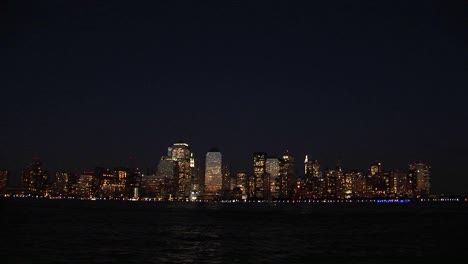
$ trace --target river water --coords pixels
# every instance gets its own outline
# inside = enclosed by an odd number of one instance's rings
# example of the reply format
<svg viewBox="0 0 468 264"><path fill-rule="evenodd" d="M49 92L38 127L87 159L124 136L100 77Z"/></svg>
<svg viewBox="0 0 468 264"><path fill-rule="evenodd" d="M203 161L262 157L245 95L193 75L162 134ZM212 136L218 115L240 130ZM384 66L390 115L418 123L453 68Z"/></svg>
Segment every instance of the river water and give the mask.
<svg viewBox="0 0 468 264"><path fill-rule="evenodd" d="M457 203L360 204L356 203L324 204L221 203L157 202L56 200L17 199L0 199L2 220L5 231L0 253L10 263L194 263L375 263L376 258L381 263L394 263L409 262L407 256L441 256L468 255L467 233L468 215L468 204Z"/></svg>

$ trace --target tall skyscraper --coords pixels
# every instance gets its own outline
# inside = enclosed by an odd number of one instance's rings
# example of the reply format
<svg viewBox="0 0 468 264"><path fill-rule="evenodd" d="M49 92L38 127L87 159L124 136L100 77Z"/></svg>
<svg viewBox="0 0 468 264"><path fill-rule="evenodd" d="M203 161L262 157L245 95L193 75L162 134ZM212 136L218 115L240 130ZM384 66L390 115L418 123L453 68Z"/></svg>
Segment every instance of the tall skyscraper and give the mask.
<svg viewBox="0 0 468 264"><path fill-rule="evenodd" d="M393 188L393 193L394 193L396 197L403 197L408 196L408 192L407 189L408 185L407 183L408 173L404 171L397 170L392 172Z"/></svg>
<svg viewBox="0 0 468 264"><path fill-rule="evenodd" d="M426 196L430 194L430 166L425 163L421 162L414 162L409 165L409 178L414 182L413 187L415 190L415 194L418 196L422 196L422 197Z"/></svg>
<svg viewBox="0 0 468 264"><path fill-rule="evenodd" d="M267 154L263 152L255 152L253 155L253 185L254 183L253 193L254 197L258 199L263 199L267 198L269 194L270 186L269 176L266 172L266 164Z"/></svg>
<svg viewBox="0 0 468 264"><path fill-rule="evenodd" d="M192 174L191 176L192 170L190 166L191 162L190 149L188 143L181 143L177 143L173 144L171 152L171 156L173 160L177 162L177 178L176 176L177 184L175 198L180 200L184 200L190 197L191 190Z"/></svg>
<svg viewBox="0 0 468 264"><path fill-rule="evenodd" d="M222 177L223 179L222 170L222 154L216 149L212 149L206 154L205 171L205 193L210 194L216 194L221 192L222 186Z"/></svg>
<svg viewBox="0 0 468 264"><path fill-rule="evenodd" d="M303 177L301 177L300 181L300 185L299 194L300 198L307 199L316 198L317 194L314 195L314 187L317 181L313 175L314 171L314 161L310 159L309 158L307 154L304 159L304 173Z"/></svg>
<svg viewBox="0 0 468 264"><path fill-rule="evenodd" d="M345 191L346 189L346 178L343 172L342 165L342 161L340 160L338 160L335 168L336 174L336 197L340 199L345 199L346 197Z"/></svg>
<svg viewBox="0 0 468 264"><path fill-rule="evenodd" d="M270 178L270 195L275 198L277 198L278 197L276 185L276 179L278 178L280 170L279 162L278 158L274 157L268 157L266 161L266 171L268 174Z"/></svg>
<svg viewBox="0 0 468 264"><path fill-rule="evenodd" d="M331 199L336 198L337 190L337 174L336 170L328 169L326 169L325 172L325 191L324 193L326 198Z"/></svg>
<svg viewBox="0 0 468 264"><path fill-rule="evenodd" d="M297 182L297 178L294 169L294 159L287 150L284 155L279 159L280 173L277 179L278 191L278 195L280 199L289 199L293 198L295 189Z"/></svg>
<svg viewBox="0 0 468 264"><path fill-rule="evenodd" d="M173 179L177 174L177 161L173 160L172 157L168 156L162 156L158 164L156 176L165 177L169 179Z"/></svg>
<svg viewBox="0 0 468 264"><path fill-rule="evenodd" d="M42 166L42 162L38 159L34 159L29 167L23 172L22 179L22 183L23 187L27 189L30 194L37 195L44 195L47 188L49 177L48 179L48 174L46 170Z"/></svg>
<svg viewBox="0 0 468 264"><path fill-rule="evenodd" d="M223 163L222 166L222 190L226 192L232 190L231 185L231 168L229 163Z"/></svg>
<svg viewBox="0 0 468 264"><path fill-rule="evenodd" d="M236 177L236 187L238 187L241 193L241 196L243 200L246 200L248 198L249 194L249 180L248 173L246 172L237 172Z"/></svg>
<svg viewBox="0 0 468 264"><path fill-rule="evenodd" d="M387 184L385 180L382 163L380 161L376 161L370 166L369 173L367 180L367 189L368 193L367 196L370 197L384 197L386 193L387 188Z"/></svg>
<svg viewBox="0 0 468 264"><path fill-rule="evenodd" d="M57 172L53 186L53 191L54 195L67 196L71 191L72 186L72 182L70 173L64 172Z"/></svg>
<svg viewBox="0 0 468 264"><path fill-rule="evenodd" d="M78 197L84 197L89 198L87 197L92 197L94 194L93 190L94 172L83 172L80 176L76 184L75 183L74 194Z"/></svg>

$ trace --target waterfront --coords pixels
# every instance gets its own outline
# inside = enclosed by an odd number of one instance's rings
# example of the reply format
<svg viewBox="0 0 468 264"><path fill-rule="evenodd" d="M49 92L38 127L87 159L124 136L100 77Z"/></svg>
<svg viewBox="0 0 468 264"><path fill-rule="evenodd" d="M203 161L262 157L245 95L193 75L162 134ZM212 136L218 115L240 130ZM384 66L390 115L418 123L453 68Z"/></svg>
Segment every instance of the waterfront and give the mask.
<svg viewBox="0 0 468 264"><path fill-rule="evenodd" d="M468 219L468 205L464 203L408 203L400 204L318 203L314 204L254 203L214 203L98 201L30 199L1 199L3 225L7 231L6 243L2 248L2 255L7 257L9 263L29 263L33 261L56 263L104 263L108 262L147 263L254 263L264 262L303 263L315 261L332 262L327 256L358 256L371 257L394 256L441 256L466 255L467 244L458 242L465 240L464 227Z"/></svg>

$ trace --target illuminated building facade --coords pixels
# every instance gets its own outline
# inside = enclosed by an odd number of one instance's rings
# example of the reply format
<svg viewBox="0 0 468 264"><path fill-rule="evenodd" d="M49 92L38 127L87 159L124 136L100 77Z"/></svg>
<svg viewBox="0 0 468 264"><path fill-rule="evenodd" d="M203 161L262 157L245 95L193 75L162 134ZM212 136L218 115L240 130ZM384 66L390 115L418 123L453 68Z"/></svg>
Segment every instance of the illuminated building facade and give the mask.
<svg viewBox="0 0 468 264"><path fill-rule="evenodd" d="M156 175L163 177L168 177L166 178L173 179L177 174L177 161L173 160L172 157L168 156L162 156L158 164L157 171Z"/></svg>
<svg viewBox="0 0 468 264"><path fill-rule="evenodd" d="M337 190L337 174L336 170L328 169L326 169L325 172L325 182L324 197L329 199L333 199L336 198Z"/></svg>
<svg viewBox="0 0 468 264"><path fill-rule="evenodd" d="M299 197L307 199L318 198L320 194L320 190L321 180L320 165L317 160L308 159L310 158L307 154L304 159L304 173L298 182L299 193Z"/></svg>
<svg viewBox="0 0 468 264"><path fill-rule="evenodd" d="M49 178L47 171L42 167L42 162L38 159L34 159L29 167L23 172L22 179L22 186L27 189L30 194L37 195L45 195L48 186L48 182Z"/></svg>
<svg viewBox="0 0 468 264"><path fill-rule="evenodd" d="M139 193L140 197L147 198L152 198L158 200L169 200L169 195L168 188L170 181L167 177L161 176L152 175L150 176L142 176L140 184Z"/></svg>
<svg viewBox="0 0 468 264"><path fill-rule="evenodd" d="M55 181L52 186L53 194L55 195L59 195L66 196L72 191L72 187L74 183L72 179L72 175L70 173L66 172L57 172L55 177Z"/></svg>
<svg viewBox="0 0 468 264"><path fill-rule="evenodd" d="M354 171L347 173L346 177L351 179L352 183L352 187L353 197L360 198L364 198L368 197L367 186L367 178L365 174L360 171Z"/></svg>
<svg viewBox="0 0 468 264"><path fill-rule="evenodd" d="M223 175L222 166L222 155L217 149L212 149L206 154L205 167L205 193L210 194L216 194L221 192L222 186Z"/></svg>
<svg viewBox="0 0 468 264"><path fill-rule="evenodd" d="M408 183L408 173L404 171L395 170L397 171L391 171L392 177L391 175L392 185L392 192L396 198L401 197L409 197L407 186L408 187L407 181Z"/></svg>
<svg viewBox="0 0 468 264"><path fill-rule="evenodd" d="M294 197L294 191L296 187L297 183L297 178L294 171L294 159L287 150L284 155L279 159L279 166L280 168L279 175L276 181L277 183L277 187L278 199L290 199Z"/></svg>
<svg viewBox="0 0 468 264"><path fill-rule="evenodd" d="M244 200L248 198L250 193L249 190L249 180L248 173L246 172L237 172L236 177L236 187L240 189L239 190Z"/></svg>
<svg viewBox="0 0 468 264"><path fill-rule="evenodd" d="M425 163L421 162L416 162L409 164L409 170L408 174L411 181L410 187L413 189L416 196L420 196L424 197L430 194L430 166Z"/></svg>
<svg viewBox="0 0 468 264"><path fill-rule="evenodd" d="M173 160L177 162L176 169L177 171L176 178L175 199L182 200L188 199L190 197L192 184L192 170L190 165L191 163L191 154L190 149L188 143L177 143L173 144L171 151L171 156Z"/></svg>
<svg viewBox="0 0 468 264"><path fill-rule="evenodd" d="M266 164L267 154L263 152L255 152L253 155L253 190L252 197L258 199L264 199L268 198L269 194L270 186L269 176L266 172Z"/></svg>
<svg viewBox="0 0 468 264"><path fill-rule="evenodd" d="M369 173L368 175L366 185L367 183L367 197L384 197L386 196L386 192L388 189L388 180L385 179L385 177L382 164L380 161L376 161L370 166Z"/></svg>
<svg viewBox="0 0 468 264"><path fill-rule="evenodd" d="M276 198L278 198L277 187L276 183L280 173L280 170L279 159L275 157L268 157L266 161L266 173L269 175L270 179L270 193L271 197Z"/></svg>
<svg viewBox="0 0 468 264"><path fill-rule="evenodd" d="M223 163L222 166L222 190L226 192L232 190L231 185L231 169L229 164L227 163Z"/></svg>
<svg viewBox="0 0 468 264"><path fill-rule="evenodd" d="M344 173L342 172L344 180L343 187L342 185L343 194L344 196L338 198L343 199L349 199L353 198L353 175L350 173Z"/></svg>
<svg viewBox="0 0 468 264"><path fill-rule="evenodd" d="M345 195L346 185L346 178L342 168L341 162L340 159L337 163L335 170L336 176L336 198L341 199L346 199L346 193Z"/></svg>
<svg viewBox="0 0 468 264"><path fill-rule="evenodd" d="M203 192L205 183L205 172L204 167L199 159L193 157L193 153L191 153L192 157L191 159L192 179L192 192L199 194ZM193 166L192 168L192 164L193 162Z"/></svg>
<svg viewBox="0 0 468 264"><path fill-rule="evenodd" d="M80 175L78 180L76 184L74 186L74 192L73 192L76 197L90 197L94 196L93 186L94 178L94 173L86 172L84 174Z"/></svg>

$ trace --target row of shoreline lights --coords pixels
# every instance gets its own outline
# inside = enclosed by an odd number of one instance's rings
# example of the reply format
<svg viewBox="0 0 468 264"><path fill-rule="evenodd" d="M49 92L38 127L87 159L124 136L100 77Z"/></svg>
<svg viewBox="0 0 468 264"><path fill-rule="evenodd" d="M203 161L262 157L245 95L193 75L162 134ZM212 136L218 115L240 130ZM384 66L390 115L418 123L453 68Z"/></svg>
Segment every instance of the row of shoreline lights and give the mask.
<svg viewBox="0 0 468 264"><path fill-rule="evenodd" d="M280 200L274 201L254 200L250 201L246 200L222 200L219 202L229 203L233 202L274 203L351 203L355 202L362 203L367 203L371 202L378 203L408 203L413 201L410 199L382 199L374 200L376 199L364 200L366 199L358 200L310 200ZM51 199L68 199L91 200L112 200L153 201L163 201L158 199L154 198L130 199L122 198L98 198L92 197L86 198L64 197L54 197L50 196L46 197L39 196L23 195L17 195L19 194L12 195L4 194L3 197L6 198L12 197L13 198L35 198L42 199L40 198ZM416 201L424 202L460 202L460 198L440 198L436 199L420 199ZM191 200L198 202L215 202L217 201L203 200ZM461 201L468 202L468 198L466 198ZM186 202L190 200L182 200L178 202Z"/></svg>

